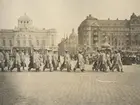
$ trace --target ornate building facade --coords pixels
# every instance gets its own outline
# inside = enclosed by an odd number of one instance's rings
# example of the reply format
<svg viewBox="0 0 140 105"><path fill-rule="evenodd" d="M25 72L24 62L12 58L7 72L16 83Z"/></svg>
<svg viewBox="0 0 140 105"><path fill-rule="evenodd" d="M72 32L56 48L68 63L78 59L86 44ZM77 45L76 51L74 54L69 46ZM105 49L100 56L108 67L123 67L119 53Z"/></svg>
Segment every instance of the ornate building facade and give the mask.
<svg viewBox="0 0 140 105"><path fill-rule="evenodd" d="M59 44L58 47L59 47L58 50L59 48L59 52L62 56L64 54L65 50L68 50L71 54L75 54L77 52L78 46L78 36L75 32L74 29L72 29L72 33L68 36L70 37L63 38Z"/></svg>
<svg viewBox="0 0 140 105"><path fill-rule="evenodd" d="M135 13L133 13L130 18L130 20L124 19L126 20L118 20L120 19L113 20L107 19L109 20L98 20L98 19L91 16L92 15L87 16L87 18L82 22L78 28L78 43L81 47L85 45L89 47L89 48L93 50L101 47L104 42L105 37L107 36L108 43L109 43L111 47L115 49L128 50L136 50L140 49L140 16L136 16Z"/></svg>
<svg viewBox="0 0 140 105"><path fill-rule="evenodd" d="M56 29L38 29L34 27L33 26L33 22L25 13L24 16L19 17L18 22L18 26L13 29L1 29L0 32L0 47L6 49L17 48L17 47L20 48L30 48L32 47L36 49L46 49L48 48L55 49L57 48L56 37L57 34Z"/></svg>

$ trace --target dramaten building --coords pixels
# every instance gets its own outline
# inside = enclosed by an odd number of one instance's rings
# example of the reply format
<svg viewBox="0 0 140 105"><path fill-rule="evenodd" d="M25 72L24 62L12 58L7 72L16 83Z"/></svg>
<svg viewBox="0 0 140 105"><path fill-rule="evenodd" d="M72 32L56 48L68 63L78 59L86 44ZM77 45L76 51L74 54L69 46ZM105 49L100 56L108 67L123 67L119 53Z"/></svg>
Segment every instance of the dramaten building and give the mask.
<svg viewBox="0 0 140 105"><path fill-rule="evenodd" d="M9 49L10 50L12 48L18 47L19 48L30 48L32 47L38 49L46 49L48 48L55 49L57 48L56 41L56 37L57 33L55 29L38 29L34 27L33 26L33 22L25 13L24 16L19 17L18 22L18 26L13 29L1 29L0 32L0 47L5 49Z"/></svg>
<svg viewBox="0 0 140 105"><path fill-rule="evenodd" d="M107 36L108 43L109 43L111 47L115 49L130 50L136 50L140 49L140 16L136 16L135 13L133 13L128 21L127 19L124 20L118 20L120 19L112 20L111 19L105 20L98 20L98 19L91 16L92 15L87 16L87 18L82 22L78 28L78 40L79 46L83 46L85 45L89 47L89 48L93 50L97 48L100 48L104 42L105 37Z"/></svg>

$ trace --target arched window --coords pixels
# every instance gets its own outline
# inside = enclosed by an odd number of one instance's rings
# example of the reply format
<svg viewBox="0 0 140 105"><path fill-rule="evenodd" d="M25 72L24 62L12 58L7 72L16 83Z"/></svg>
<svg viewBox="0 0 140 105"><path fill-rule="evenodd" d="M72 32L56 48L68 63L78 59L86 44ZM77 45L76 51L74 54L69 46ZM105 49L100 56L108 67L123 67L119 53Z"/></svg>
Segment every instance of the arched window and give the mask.
<svg viewBox="0 0 140 105"><path fill-rule="evenodd" d="M32 42L33 41L29 40L29 46L32 46Z"/></svg>
<svg viewBox="0 0 140 105"><path fill-rule="evenodd" d="M20 40L17 40L17 46L20 46Z"/></svg>
<svg viewBox="0 0 140 105"><path fill-rule="evenodd" d="M12 40L9 40L9 45L12 46Z"/></svg>
<svg viewBox="0 0 140 105"><path fill-rule="evenodd" d="M37 40L37 46L39 46L39 40Z"/></svg>
<svg viewBox="0 0 140 105"><path fill-rule="evenodd" d="M3 46L7 45L6 44L5 40L3 40Z"/></svg>
<svg viewBox="0 0 140 105"><path fill-rule="evenodd" d="M46 45L45 40L42 40L42 45L45 46Z"/></svg>
<svg viewBox="0 0 140 105"><path fill-rule="evenodd" d="M115 46L117 46L117 39L115 39Z"/></svg>
<svg viewBox="0 0 140 105"><path fill-rule="evenodd" d="M25 47L26 45L26 40L23 40L23 43Z"/></svg>

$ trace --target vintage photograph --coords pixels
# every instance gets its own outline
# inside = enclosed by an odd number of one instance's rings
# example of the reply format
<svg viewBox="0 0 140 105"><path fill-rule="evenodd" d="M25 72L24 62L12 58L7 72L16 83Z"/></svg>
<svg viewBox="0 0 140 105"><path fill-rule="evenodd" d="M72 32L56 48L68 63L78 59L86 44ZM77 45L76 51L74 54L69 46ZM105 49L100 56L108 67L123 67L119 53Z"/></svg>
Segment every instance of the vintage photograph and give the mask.
<svg viewBox="0 0 140 105"><path fill-rule="evenodd" d="M0 105L140 105L140 0L0 0Z"/></svg>

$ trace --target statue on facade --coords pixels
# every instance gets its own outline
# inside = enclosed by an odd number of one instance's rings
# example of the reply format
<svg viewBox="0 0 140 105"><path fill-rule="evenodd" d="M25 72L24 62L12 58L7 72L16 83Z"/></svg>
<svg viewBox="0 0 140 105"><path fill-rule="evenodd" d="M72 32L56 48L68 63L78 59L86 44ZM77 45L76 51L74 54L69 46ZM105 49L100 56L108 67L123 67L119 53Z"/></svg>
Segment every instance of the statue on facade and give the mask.
<svg viewBox="0 0 140 105"><path fill-rule="evenodd" d="M110 44L108 43L108 39L107 35L105 35L104 40L104 42L101 47L104 48L110 48Z"/></svg>

